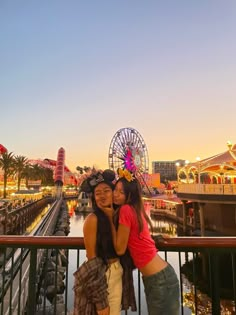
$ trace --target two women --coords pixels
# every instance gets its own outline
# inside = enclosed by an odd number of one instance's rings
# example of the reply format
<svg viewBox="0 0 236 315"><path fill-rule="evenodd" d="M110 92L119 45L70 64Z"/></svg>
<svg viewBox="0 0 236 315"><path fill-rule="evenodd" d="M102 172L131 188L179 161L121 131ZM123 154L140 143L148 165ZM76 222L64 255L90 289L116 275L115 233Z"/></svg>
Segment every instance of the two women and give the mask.
<svg viewBox="0 0 236 315"><path fill-rule="evenodd" d="M122 294L124 291L135 292L131 284L122 282L123 270L119 257L114 248L113 244L111 228L108 218L101 209L107 208L112 204L115 174L112 170L106 170L103 172L97 172L93 174L84 181L80 189L91 195L92 203L93 213L89 214L85 221L83 229L87 260L79 268L74 274L75 278L75 284L74 288L75 294L74 311L74 315L88 314L109 315L120 315L123 303L125 309L130 306L135 310L136 305L135 301L122 299ZM130 298L134 298L134 294Z"/></svg>
<svg viewBox="0 0 236 315"><path fill-rule="evenodd" d="M113 202L109 207L101 207L108 217L112 230L113 244L117 254L122 255L128 248L135 265L141 271L144 286L148 310L149 315L175 315L179 314L179 309L180 305L179 298L179 282L176 274L172 266L170 265L157 254L157 249L149 231L148 224L151 223L144 209L142 199L141 188L137 179L130 173L126 170L118 169L119 178L115 185L113 196ZM120 207L119 212L119 223L117 231L113 222L113 203Z"/></svg>

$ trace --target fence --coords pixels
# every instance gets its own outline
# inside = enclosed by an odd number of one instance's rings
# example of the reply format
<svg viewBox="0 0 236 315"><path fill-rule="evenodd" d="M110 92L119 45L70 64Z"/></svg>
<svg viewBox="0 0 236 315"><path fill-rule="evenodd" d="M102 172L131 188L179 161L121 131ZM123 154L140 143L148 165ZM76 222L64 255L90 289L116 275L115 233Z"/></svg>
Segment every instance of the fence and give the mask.
<svg viewBox="0 0 236 315"><path fill-rule="evenodd" d="M5 315L25 314L29 315L38 314L72 314L73 306L73 272L85 260L85 254L83 238L75 237L49 237L1 236L0 243L0 264L1 268L0 281L0 314ZM235 258L236 250L236 238L232 237L217 238L213 237L198 237L194 238L186 237L169 238L163 239L155 237L156 245L161 255L174 266L180 279L181 299L181 305L180 314L185 314L186 309L192 310L194 314L203 314L226 315L235 314L236 290ZM137 314L146 315L145 306L145 301L142 284L139 274L136 270L137 276L136 296L138 307ZM129 311L123 314L135 314Z"/></svg>

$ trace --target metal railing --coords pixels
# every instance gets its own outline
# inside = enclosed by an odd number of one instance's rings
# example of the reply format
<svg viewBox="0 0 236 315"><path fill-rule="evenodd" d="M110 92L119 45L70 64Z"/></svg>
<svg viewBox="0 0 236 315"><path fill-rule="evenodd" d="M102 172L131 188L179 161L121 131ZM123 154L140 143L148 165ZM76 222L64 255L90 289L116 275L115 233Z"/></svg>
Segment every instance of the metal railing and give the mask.
<svg viewBox="0 0 236 315"><path fill-rule="evenodd" d="M5 315L25 314L29 315L42 314L63 314L67 315L73 313L73 273L85 259L85 254L83 238L79 237L58 237L52 236L48 237L34 236L0 236L0 262L1 266L0 281L0 314ZM235 314L236 292L236 237L213 238L207 237L189 238L191 237L163 238L153 236L161 256L171 263L175 269L180 280L181 302L180 314L184 314L187 309L192 311L196 314L212 314L216 315L223 314ZM142 283L139 272L135 271L135 282L138 311L134 313L130 311L121 313L125 314L147 314ZM20 253L16 262L13 253L20 248ZM10 259L11 267L7 269L6 265ZM23 249L27 249L27 255L23 255L26 251Z"/></svg>

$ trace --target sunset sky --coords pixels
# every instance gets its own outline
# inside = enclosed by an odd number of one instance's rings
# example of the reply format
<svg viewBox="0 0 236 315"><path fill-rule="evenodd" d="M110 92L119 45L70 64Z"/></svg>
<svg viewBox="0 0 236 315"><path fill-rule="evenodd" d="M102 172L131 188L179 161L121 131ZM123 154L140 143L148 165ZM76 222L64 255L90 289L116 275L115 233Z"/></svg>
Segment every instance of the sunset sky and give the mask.
<svg viewBox="0 0 236 315"><path fill-rule="evenodd" d="M205 158L227 150L227 141L236 142L236 0L230 0L146 0L97 1L66 0L34 1L30 0L14 1L0 0L0 143L16 155L24 155L30 159L43 158L56 159L59 147L63 147L66 152L66 164L73 172L77 165L107 168L109 147L114 134L121 128L132 127L140 133L148 148L150 171L152 161L161 160L187 159L194 162L197 156Z"/></svg>

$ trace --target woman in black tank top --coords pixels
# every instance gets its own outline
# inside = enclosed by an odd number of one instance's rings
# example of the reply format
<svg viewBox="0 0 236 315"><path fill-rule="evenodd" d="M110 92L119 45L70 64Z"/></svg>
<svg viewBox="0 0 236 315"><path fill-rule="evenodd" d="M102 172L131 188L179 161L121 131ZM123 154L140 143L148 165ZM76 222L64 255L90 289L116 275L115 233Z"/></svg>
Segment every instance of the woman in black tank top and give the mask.
<svg viewBox="0 0 236 315"><path fill-rule="evenodd" d="M118 258L118 256L115 251L113 244L113 243L110 224L108 219L106 215L98 208L93 211L97 218L97 239L96 248L97 256L102 258L105 263L107 263L111 259Z"/></svg>
<svg viewBox="0 0 236 315"><path fill-rule="evenodd" d="M119 258L115 251L113 244L111 227L108 218L101 210L104 207L110 206L112 204L114 187L113 180L115 180L115 173L110 170L106 170L106 171L93 174L82 183L81 187L81 191L84 191L90 195L92 202L93 213L90 213L86 218L83 229L86 254L88 262L93 260L94 258L98 258L102 259L103 263L106 267L105 275L107 284L107 297L109 306L102 309L96 309L98 315L121 315L122 284L122 279L123 269L120 263ZM98 297L100 302L102 297Z"/></svg>

